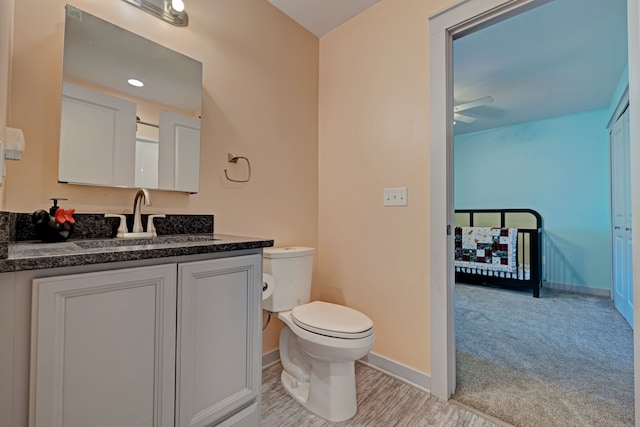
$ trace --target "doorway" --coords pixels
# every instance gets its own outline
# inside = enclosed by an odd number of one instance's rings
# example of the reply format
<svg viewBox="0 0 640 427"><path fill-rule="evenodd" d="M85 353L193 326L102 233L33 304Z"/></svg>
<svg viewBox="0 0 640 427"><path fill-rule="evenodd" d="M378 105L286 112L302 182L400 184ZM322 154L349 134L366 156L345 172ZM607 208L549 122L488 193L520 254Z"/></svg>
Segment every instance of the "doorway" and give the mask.
<svg viewBox="0 0 640 427"><path fill-rule="evenodd" d="M478 290L455 284L457 383L454 399L515 424L526 425L535 419L563 420L571 412L570 419L581 424L628 425L633 414L633 359L632 332L616 314L609 298L611 261L606 255L610 242L608 145L605 131L617 85L626 85L626 0L556 0L453 40L454 161L454 205L456 209L531 208L541 213L544 219L542 260L546 279L542 300L530 301L531 291L517 294L504 289ZM621 375L601 376L604 360ZM590 331L590 346L579 340L586 328ZM482 276L488 284L502 279ZM580 310L594 303L600 309ZM529 383L525 388L515 387L518 382ZM585 6L579 14L574 13L577 6ZM617 337L616 346L605 343ZM609 316L601 318L594 314L603 312ZM585 406L585 399L595 403Z"/></svg>
<svg viewBox="0 0 640 427"><path fill-rule="evenodd" d="M430 17L430 90L431 156L430 160L431 244L431 333L432 338L431 379L431 393L443 399L448 399L455 389L455 347L453 289L453 239L447 231L453 223L452 156L453 139L452 70L452 60L451 49L453 38L489 25L499 19L504 19L546 2L538 0L470 0L455 5ZM638 20L638 0L628 0L628 30L630 105L631 160L632 182L640 182L640 152L633 142L640 129L640 121L634 111L633 102L640 96ZM640 187L632 185L631 193L634 201L640 199ZM634 342L639 343L638 328L634 328ZM638 345L634 345L635 361L639 360ZM639 248L634 248L635 265L638 261ZM640 284L637 279L634 284L636 296ZM636 413L639 413L638 397L636 392ZM635 380L637 390L639 377L636 371ZM634 215L634 222L638 222L638 215ZM635 224L634 234L640 225Z"/></svg>

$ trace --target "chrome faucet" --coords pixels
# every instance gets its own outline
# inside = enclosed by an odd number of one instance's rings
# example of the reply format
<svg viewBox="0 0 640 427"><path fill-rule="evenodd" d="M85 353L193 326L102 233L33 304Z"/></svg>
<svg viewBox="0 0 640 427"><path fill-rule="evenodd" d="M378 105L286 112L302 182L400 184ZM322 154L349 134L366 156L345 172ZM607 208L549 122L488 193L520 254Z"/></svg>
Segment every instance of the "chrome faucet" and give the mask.
<svg viewBox="0 0 640 427"><path fill-rule="evenodd" d="M136 194L134 200L133 210L133 214L134 220L132 230L133 233L143 232L141 217L141 203L144 198L144 206L150 206L151 204L150 196L148 190L144 189L139 189Z"/></svg>

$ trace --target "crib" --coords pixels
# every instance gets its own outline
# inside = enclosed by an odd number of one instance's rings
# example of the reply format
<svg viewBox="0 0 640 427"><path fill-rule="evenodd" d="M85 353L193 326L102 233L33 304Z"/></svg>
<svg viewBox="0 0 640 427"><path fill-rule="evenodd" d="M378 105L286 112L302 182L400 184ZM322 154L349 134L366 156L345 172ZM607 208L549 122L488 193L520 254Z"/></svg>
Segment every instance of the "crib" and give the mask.
<svg viewBox="0 0 640 427"><path fill-rule="evenodd" d="M518 289L531 289L534 297L539 299L542 271L541 255L542 218L539 213L531 209L480 209L476 210L460 209L455 211L456 254L455 259L455 280L459 283L506 287ZM497 236L503 235L494 239L504 242L501 260L494 260L494 265L484 264L484 258L471 259L463 254L461 242L463 234L485 233L490 230Z"/></svg>

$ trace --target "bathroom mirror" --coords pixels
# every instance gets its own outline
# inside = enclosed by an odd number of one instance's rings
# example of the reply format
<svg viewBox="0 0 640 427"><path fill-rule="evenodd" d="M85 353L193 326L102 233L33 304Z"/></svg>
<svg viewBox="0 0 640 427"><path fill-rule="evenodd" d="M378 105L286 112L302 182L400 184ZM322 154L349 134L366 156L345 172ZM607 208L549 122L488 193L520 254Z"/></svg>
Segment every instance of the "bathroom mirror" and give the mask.
<svg viewBox="0 0 640 427"><path fill-rule="evenodd" d="M66 5L60 143L58 181L63 183L170 190L197 193L199 189L200 120L202 75L201 63L71 6Z"/></svg>

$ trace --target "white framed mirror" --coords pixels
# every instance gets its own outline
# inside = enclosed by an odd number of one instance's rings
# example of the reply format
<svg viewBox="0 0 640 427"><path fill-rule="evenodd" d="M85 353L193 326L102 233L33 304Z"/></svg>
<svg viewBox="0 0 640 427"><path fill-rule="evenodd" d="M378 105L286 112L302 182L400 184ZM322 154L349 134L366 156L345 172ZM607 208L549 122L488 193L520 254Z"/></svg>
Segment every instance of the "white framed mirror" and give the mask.
<svg viewBox="0 0 640 427"><path fill-rule="evenodd" d="M65 24L60 144L58 181L62 183L169 190L195 193L199 192L200 115L201 109L202 63L121 28L67 4ZM141 82L142 86L130 84L130 78Z"/></svg>

